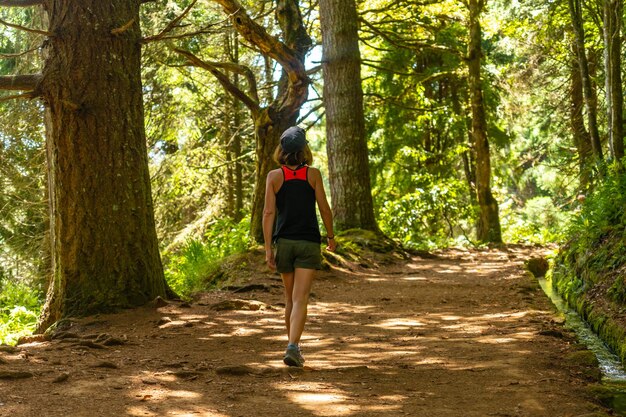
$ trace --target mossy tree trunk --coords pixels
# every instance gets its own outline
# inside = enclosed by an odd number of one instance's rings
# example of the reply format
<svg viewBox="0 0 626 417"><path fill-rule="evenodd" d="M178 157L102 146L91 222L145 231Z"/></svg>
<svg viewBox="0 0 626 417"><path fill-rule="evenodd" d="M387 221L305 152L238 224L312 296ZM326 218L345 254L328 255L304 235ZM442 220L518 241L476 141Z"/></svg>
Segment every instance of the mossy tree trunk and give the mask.
<svg viewBox="0 0 626 417"><path fill-rule="evenodd" d="M589 62L585 48L585 38L582 11L582 0L568 0L568 3L574 36L575 42L575 49L582 81L583 95L587 119L587 127L591 140L593 155L597 163L603 161L603 153L598 129L597 114L597 101L593 89L589 66Z"/></svg>
<svg viewBox="0 0 626 417"><path fill-rule="evenodd" d="M469 39L467 60L469 73L469 83L472 118L472 135L476 161L476 191L480 211L477 226L477 237L479 241L484 242L498 243L502 242L498 204L491 191L491 166L485 107L481 82L481 62L482 54L481 43L482 39L480 21L480 17L484 4L484 0L469 0Z"/></svg>
<svg viewBox="0 0 626 417"><path fill-rule="evenodd" d="M570 66L571 77L570 96L570 121L574 142L577 149L579 170L579 187L581 192L587 191L591 184L592 176L592 167L590 163L592 159L592 149L590 136L585 126L583 109L584 103L582 81L577 55L573 53ZM573 45L574 50L577 47Z"/></svg>

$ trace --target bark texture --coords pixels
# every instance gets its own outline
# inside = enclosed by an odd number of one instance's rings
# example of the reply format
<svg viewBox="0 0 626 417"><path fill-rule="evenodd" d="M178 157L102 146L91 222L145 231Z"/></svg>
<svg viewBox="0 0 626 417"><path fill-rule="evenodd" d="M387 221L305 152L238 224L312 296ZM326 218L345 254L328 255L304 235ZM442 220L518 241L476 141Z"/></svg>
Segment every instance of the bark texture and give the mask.
<svg viewBox="0 0 626 417"><path fill-rule="evenodd" d="M469 87L472 113L472 135L476 160L476 186L477 196L480 212L477 227L477 237L479 241L484 242L498 243L502 242L498 204L491 191L491 172L490 155L485 108L481 83L481 59L482 58L480 16L485 3L481 0L469 0L469 32L470 36L468 50Z"/></svg>
<svg viewBox="0 0 626 417"><path fill-rule="evenodd" d="M576 56L574 55L570 65L571 71L570 110L570 122L575 145L578 153L579 169L579 187L582 192L588 189L591 184L591 176L592 168L591 164L592 156L591 141L590 136L586 129L584 121L583 106L584 101L583 94L583 90L580 69Z"/></svg>
<svg viewBox="0 0 626 417"><path fill-rule="evenodd" d="M48 157L53 275L41 321L40 330L67 315L81 315L144 304L158 296L166 296L167 286L164 279L155 230L144 126L140 61L139 0L80 0L47 0L45 4L49 16L50 31L56 34L47 42L41 91L46 104L47 152ZM120 26L128 28L113 36L112 31Z"/></svg>
<svg viewBox="0 0 626 417"><path fill-rule="evenodd" d="M576 46L576 51L582 83L584 100L587 119L587 127L590 135L592 148L595 159L599 162L603 160L603 154L599 134L597 120L597 104L592 85L589 67L589 63L585 49L585 44L581 0L568 0L569 9Z"/></svg>
<svg viewBox="0 0 626 417"><path fill-rule="evenodd" d="M607 113L609 146L613 158L619 161L624 157L623 100L621 69L621 47L622 45L621 34L623 15L623 0L603 0L603 20L605 68Z"/></svg>
<svg viewBox="0 0 626 417"><path fill-rule="evenodd" d="M373 210L367 144L365 134L362 87L360 73L360 57L358 31L358 17L354 0L320 0L320 18L323 48L324 104L326 112L326 128L331 200L335 223L338 230L356 228L378 231Z"/></svg>

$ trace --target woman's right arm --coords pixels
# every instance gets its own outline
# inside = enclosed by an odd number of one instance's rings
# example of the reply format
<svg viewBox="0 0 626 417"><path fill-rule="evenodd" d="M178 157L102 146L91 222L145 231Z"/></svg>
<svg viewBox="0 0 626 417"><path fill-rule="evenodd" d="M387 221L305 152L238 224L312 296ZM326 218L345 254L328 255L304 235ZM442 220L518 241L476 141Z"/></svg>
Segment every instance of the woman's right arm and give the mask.
<svg viewBox="0 0 626 417"><path fill-rule="evenodd" d="M266 181L265 202L264 206L262 223L263 229L264 243L266 256L265 256L267 264L271 269L275 269L275 261L272 249L272 237L276 212L276 195L275 195L273 182L274 174L272 170L268 175Z"/></svg>

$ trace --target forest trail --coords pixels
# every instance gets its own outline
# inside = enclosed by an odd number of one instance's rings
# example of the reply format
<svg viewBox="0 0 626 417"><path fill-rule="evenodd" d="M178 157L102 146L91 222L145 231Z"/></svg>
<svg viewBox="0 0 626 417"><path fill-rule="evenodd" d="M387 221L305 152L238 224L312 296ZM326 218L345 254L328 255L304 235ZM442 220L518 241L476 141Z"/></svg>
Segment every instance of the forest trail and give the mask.
<svg viewBox="0 0 626 417"><path fill-rule="evenodd" d="M597 369L580 365L581 348L563 328L551 304L524 268L524 261L540 253L538 249L512 246L498 250L470 251L448 250L428 258L417 257L392 263L372 261L368 267L323 271L315 282L303 344L305 369L286 368L281 361L286 342L283 329L282 290L278 276L265 269L242 278L240 289L206 294L189 305L178 303L82 319L52 341L20 345L15 352L0 352L0 373L23 372L24 378L0 380L0 415L16 417L99 416L207 416L226 417L273 416L423 416L427 417L488 416L606 416L603 408L593 402L586 387L594 382ZM261 260L261 254L240 266L243 272Z"/></svg>

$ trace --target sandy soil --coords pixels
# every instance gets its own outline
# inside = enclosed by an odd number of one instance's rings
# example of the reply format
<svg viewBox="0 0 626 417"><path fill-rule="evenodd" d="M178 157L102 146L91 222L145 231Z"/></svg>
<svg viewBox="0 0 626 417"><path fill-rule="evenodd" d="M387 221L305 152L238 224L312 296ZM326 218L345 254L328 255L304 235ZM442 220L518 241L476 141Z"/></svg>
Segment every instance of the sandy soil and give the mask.
<svg viewBox="0 0 626 417"><path fill-rule="evenodd" d="M0 354L0 380L0 416L30 416L211 416L222 417L275 416L600 416L608 413L587 394L597 371L574 360L581 349L562 325L548 300L523 268L523 261L539 253L537 249L511 247L499 250L471 251L447 250L432 258L415 257L400 262L371 258L368 267L336 268L321 273L315 282L303 344L306 365L304 369L287 368L281 361L286 342L282 314L282 288L278 276L263 268L254 273L262 258L255 255L243 270L239 288L204 294L191 304L172 302L167 305L81 319L49 341L27 343Z"/></svg>

